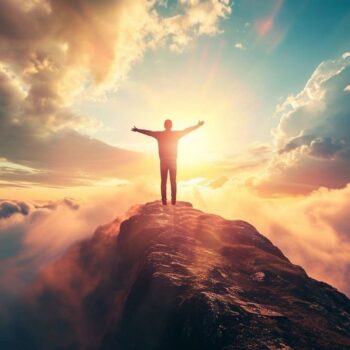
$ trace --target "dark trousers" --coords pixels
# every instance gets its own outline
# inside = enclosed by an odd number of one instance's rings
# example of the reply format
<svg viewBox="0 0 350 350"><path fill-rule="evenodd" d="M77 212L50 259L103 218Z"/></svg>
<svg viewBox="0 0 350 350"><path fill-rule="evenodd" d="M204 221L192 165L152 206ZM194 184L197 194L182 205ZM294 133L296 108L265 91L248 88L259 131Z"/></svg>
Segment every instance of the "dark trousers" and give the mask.
<svg viewBox="0 0 350 350"><path fill-rule="evenodd" d="M167 187L167 179L168 173L169 171L171 186L171 192L172 200L176 200L177 185L176 184L176 173L177 169L176 158L175 159L171 158L172 159L160 159L160 163L161 183L161 195L163 200L166 200L167 196L166 185Z"/></svg>

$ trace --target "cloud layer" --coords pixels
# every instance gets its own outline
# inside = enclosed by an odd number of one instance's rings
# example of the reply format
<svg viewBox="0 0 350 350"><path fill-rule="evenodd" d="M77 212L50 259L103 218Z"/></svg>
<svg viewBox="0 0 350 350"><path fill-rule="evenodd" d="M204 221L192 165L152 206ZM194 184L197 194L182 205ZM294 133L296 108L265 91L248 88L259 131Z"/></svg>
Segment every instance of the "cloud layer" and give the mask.
<svg viewBox="0 0 350 350"><path fill-rule="evenodd" d="M313 277L331 284L350 296L350 290L347 282L350 277L350 238L349 234L350 222L349 214L350 185L343 189L321 189L308 196L291 198L268 198L260 197L249 188L236 182L234 178L221 177L215 180L200 181L187 187L185 183L179 183L179 199L189 201L197 208L207 212L221 215L229 219L242 219L252 224L282 250L292 262L301 265ZM34 277L38 270L61 254L76 241L90 236L96 227L114 219L136 203L144 203L158 198L158 186L154 185L153 179L144 178L141 182L119 188L108 194L104 193L85 202L79 202L68 199L62 201L45 203L25 203L29 210L27 215L21 214L19 209L11 215L0 220L0 238L1 276L0 285L13 291L15 285L18 291L29 279ZM13 206L19 206L19 202L11 202Z"/></svg>
<svg viewBox="0 0 350 350"><path fill-rule="evenodd" d="M91 236L98 226L107 223L124 214L133 204L153 199L155 191L146 189L152 187L142 182L119 187L102 195L95 195L87 200L75 200L67 197L61 200L45 202L0 200L0 297L2 293L17 294L37 275L38 271L61 255L75 242Z"/></svg>
<svg viewBox="0 0 350 350"><path fill-rule="evenodd" d="M327 282L344 292L350 295L350 290L348 282L350 277L350 218L349 214L350 192L350 185L342 189L320 189L307 196L285 198L281 197L271 198L261 197L249 188L235 183L231 178L220 187L204 186L200 184L192 188L182 190L182 195L191 200L194 206L208 212L217 213L227 218L245 220L254 225L263 234L270 238L292 262L301 266L314 278Z"/></svg>

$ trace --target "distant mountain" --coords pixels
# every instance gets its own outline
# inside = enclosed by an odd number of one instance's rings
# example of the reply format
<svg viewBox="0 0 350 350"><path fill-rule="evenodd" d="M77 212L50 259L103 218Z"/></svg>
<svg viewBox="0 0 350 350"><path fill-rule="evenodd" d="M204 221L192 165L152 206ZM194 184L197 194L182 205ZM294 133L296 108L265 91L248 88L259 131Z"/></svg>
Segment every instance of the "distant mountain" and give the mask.
<svg viewBox="0 0 350 350"><path fill-rule="evenodd" d="M189 203L181 202L176 206L162 206L158 201L131 208L127 220L118 219L107 225L99 227L92 238L75 245L60 259L45 270L29 291L23 306L19 307L12 325L0 330L0 348L5 349L85 350L96 349L107 350L162 349L166 350L225 349L350 349L350 299L330 286L310 278L301 267L292 264L280 250L248 223L237 220L226 220L219 216L202 212L193 208Z"/></svg>

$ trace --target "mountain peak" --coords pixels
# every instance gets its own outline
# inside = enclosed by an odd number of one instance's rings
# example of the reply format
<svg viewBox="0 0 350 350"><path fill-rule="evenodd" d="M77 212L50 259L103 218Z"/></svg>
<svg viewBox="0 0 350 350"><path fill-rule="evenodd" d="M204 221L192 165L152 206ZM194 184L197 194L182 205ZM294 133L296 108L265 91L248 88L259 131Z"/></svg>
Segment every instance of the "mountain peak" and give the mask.
<svg viewBox="0 0 350 350"><path fill-rule="evenodd" d="M310 278L302 268L291 263L280 250L248 223L238 220L227 220L217 215L205 213L192 207L190 203L180 202L175 206L163 206L157 201L130 208L127 220L118 219L111 223L98 228L92 238L78 244L44 272L33 287L30 296L31 302L25 318L27 346L21 349L33 349L27 345L35 342L37 349L284 349L343 349L350 346L350 300L329 285Z"/></svg>

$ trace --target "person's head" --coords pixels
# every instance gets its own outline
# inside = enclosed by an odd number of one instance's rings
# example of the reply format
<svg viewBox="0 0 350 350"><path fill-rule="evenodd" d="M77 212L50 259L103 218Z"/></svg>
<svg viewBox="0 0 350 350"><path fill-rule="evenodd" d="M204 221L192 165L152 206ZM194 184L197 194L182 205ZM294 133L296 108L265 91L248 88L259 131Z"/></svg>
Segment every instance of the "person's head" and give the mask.
<svg viewBox="0 0 350 350"><path fill-rule="evenodd" d="M164 128L167 130L171 130L172 128L172 121L170 119L166 119L164 123Z"/></svg>

